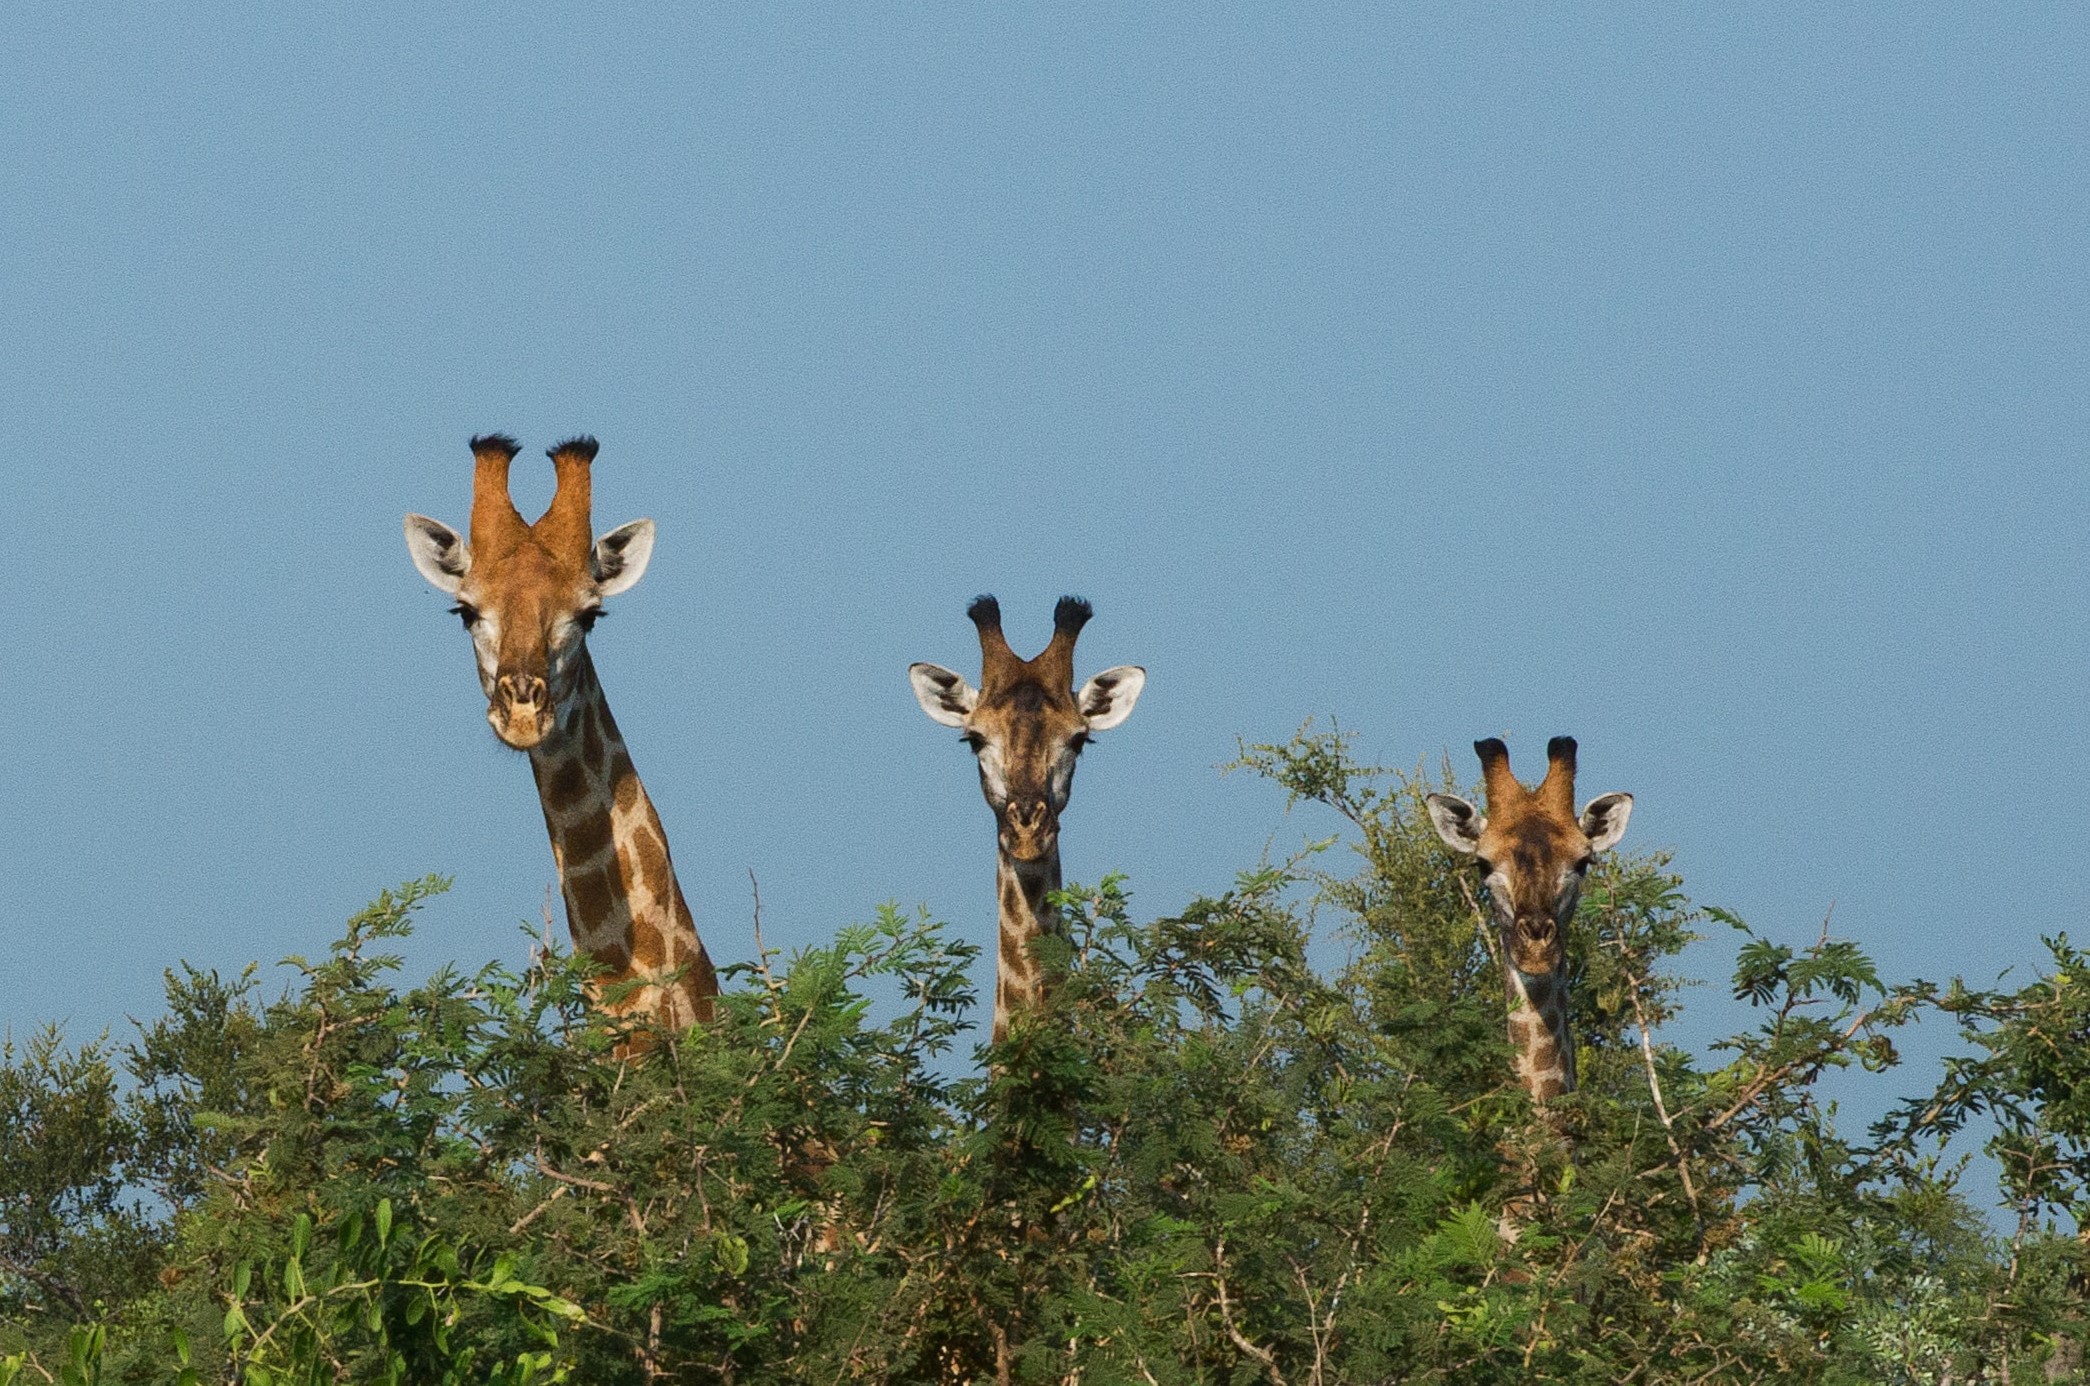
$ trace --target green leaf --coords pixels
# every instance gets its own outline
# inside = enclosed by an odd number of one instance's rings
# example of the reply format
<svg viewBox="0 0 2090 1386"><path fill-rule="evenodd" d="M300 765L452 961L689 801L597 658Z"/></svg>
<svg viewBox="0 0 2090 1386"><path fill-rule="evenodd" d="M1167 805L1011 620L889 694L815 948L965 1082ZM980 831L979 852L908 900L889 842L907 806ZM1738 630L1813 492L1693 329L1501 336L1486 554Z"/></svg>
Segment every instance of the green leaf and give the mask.
<svg viewBox="0 0 2090 1386"><path fill-rule="evenodd" d="M99 1325L73 1327L69 1335L67 1347L72 1371L83 1384L91 1381L97 1374L93 1369L101 1358L104 1335L104 1329Z"/></svg>
<svg viewBox="0 0 2090 1386"><path fill-rule="evenodd" d="M575 1322L585 1321L586 1313L580 1306L553 1294L538 1302L548 1311Z"/></svg>
<svg viewBox="0 0 2090 1386"><path fill-rule="evenodd" d="M1089 1194L1094 1191L1100 1181L1100 1174L1092 1170L1079 1188L1053 1204L1050 1210L1053 1214L1059 1214L1078 1204Z"/></svg>

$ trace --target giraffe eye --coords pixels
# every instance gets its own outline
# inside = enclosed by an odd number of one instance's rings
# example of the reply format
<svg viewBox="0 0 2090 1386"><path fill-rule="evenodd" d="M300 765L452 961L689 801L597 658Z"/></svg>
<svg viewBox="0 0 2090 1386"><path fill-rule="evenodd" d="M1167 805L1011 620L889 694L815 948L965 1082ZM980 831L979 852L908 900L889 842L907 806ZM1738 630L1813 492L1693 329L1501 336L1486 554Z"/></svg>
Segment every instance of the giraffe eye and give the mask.
<svg viewBox="0 0 2090 1386"><path fill-rule="evenodd" d="M1089 743L1090 738L1087 733L1076 733L1070 740L1069 745L1073 752L1078 755L1082 752Z"/></svg>
<svg viewBox="0 0 2090 1386"><path fill-rule="evenodd" d="M580 626L584 634L592 631L597 621L607 614L605 609L600 607L594 607L581 610L575 616L576 623Z"/></svg>
<svg viewBox="0 0 2090 1386"><path fill-rule="evenodd" d="M961 742L976 754L985 746L985 738L977 733L967 732L961 734Z"/></svg>
<svg viewBox="0 0 2090 1386"><path fill-rule="evenodd" d="M461 601L449 609L451 613L460 616L464 628L469 630L480 620L480 614L478 610L469 604Z"/></svg>

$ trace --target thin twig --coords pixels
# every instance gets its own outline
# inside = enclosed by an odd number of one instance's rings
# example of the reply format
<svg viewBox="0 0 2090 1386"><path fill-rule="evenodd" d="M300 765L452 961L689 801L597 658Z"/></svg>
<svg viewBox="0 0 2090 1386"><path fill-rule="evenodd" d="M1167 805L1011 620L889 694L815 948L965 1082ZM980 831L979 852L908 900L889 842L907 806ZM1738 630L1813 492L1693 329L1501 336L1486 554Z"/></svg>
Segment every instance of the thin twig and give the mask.
<svg viewBox="0 0 2090 1386"><path fill-rule="evenodd" d="M752 915L753 936L756 946L756 965L764 981L765 987L773 998L779 989L768 965L769 952L763 938L759 884L754 870L751 866L748 870L753 900Z"/></svg>
<svg viewBox="0 0 2090 1386"><path fill-rule="evenodd" d="M534 1158L534 1163L539 1172L556 1181L612 1196L622 1201L634 1230L642 1237L647 1236L648 1230L637 1200L612 1184L558 1171L549 1165L540 1154Z"/></svg>
<svg viewBox="0 0 2090 1386"><path fill-rule="evenodd" d="M1706 1123L1706 1130L1716 1130L1757 1102L1770 1086L1811 1063L1817 1065L1824 1063L1830 1053L1836 1052L1833 1048L1825 1051L1818 1048L1774 1068L1761 1068L1737 1100ZM1868 1008L1860 1013L1841 1034L1840 1041L1848 1041L1874 1017L1876 1009Z"/></svg>
<svg viewBox="0 0 2090 1386"><path fill-rule="evenodd" d="M1224 1267L1225 1239L1221 1238L1215 1246L1215 1272L1212 1278L1215 1285L1223 1324L1231 1341L1241 1350L1260 1363L1277 1386L1288 1386L1278 1370L1275 1357L1268 1349L1257 1346L1241 1333L1233 1317L1227 1291Z"/></svg>
<svg viewBox="0 0 2090 1386"><path fill-rule="evenodd" d="M509 1236L518 1235L528 1227L555 1202L564 1197L571 1191L563 1184L553 1190L551 1194L509 1227Z"/></svg>
<svg viewBox="0 0 2090 1386"><path fill-rule="evenodd" d="M1695 1264L1704 1264L1707 1256L1703 1210L1686 1155L1675 1134L1673 1119L1667 1108L1660 1083L1652 1045L1650 1024L1641 998L1642 980L1625 961L1627 952L1623 938L1613 939L1622 959L1621 969L1628 984L1628 993L1635 1015L1644 1065L1656 1113L1664 1129L1666 1141L1675 1160L1684 1191L1692 1209L1697 1246Z"/></svg>
<svg viewBox="0 0 2090 1386"><path fill-rule="evenodd" d="M1456 878L1463 897L1474 915L1478 933L1491 959L1500 967L1502 963L1498 942L1489 927L1490 922L1473 891L1466 872L1460 871Z"/></svg>

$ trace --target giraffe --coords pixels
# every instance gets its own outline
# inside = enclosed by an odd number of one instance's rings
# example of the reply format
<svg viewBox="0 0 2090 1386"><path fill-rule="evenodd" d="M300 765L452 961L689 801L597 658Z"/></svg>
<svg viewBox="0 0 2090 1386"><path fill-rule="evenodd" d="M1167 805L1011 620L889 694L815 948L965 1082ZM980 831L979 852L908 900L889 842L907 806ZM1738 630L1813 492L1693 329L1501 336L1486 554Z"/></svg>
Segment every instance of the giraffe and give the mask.
<svg viewBox="0 0 2090 1386"><path fill-rule="evenodd" d="M673 871L664 831L615 724L585 643L607 600L635 586L647 566L656 538L652 520L638 519L592 539L591 465L599 447L593 438L577 437L550 448L558 485L550 507L534 524L526 522L510 500L507 474L519 446L505 435L485 435L471 440L475 467L469 543L448 526L417 513L405 516L405 540L416 569L434 586L457 600L453 610L471 635L490 723L500 742L529 755L575 946L607 969L596 981L597 998L613 1015L648 1016L674 1029L709 1020L718 982Z"/></svg>
<svg viewBox="0 0 2090 1386"><path fill-rule="evenodd" d="M1595 855L1617 844L1626 828L1634 800L1628 793L1609 793L1591 800L1578 818L1573 811L1577 743L1570 737L1554 737L1548 744L1549 771L1536 791L1527 791L1512 774L1506 744L1493 738L1474 743L1482 766L1488 813L1485 817L1464 799L1448 794L1428 794L1425 805L1436 832L1453 851L1478 858L1497 929L1504 970L1509 1037L1518 1081L1539 1105L1573 1091L1576 1083L1563 936L1577 904L1585 874Z"/></svg>
<svg viewBox="0 0 2090 1386"><path fill-rule="evenodd" d="M1073 683L1073 654L1078 635L1093 613L1088 601L1062 596L1055 608L1053 637L1042 652L1027 662L1016 655L1005 638L997 599L984 594L971 602L966 613L977 627L982 653L981 687L975 691L960 674L929 662L910 665L909 677L921 707L934 722L961 730L961 739L976 754L982 791L997 820L998 961L992 1039L1003 1042L1014 1017L1040 1002L1045 981L1030 944L1053 926L1046 896L1060 887L1059 818L1068 801L1077 760L1092 734L1116 728L1129 717L1146 681L1143 668L1121 665L1096 674L1077 692Z"/></svg>

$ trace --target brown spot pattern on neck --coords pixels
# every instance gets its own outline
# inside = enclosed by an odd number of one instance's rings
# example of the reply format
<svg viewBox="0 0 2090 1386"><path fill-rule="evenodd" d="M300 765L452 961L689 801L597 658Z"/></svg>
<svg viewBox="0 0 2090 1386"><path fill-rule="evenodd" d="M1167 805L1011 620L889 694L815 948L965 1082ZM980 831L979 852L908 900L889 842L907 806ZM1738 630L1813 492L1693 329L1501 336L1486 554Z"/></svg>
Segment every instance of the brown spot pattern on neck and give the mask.
<svg viewBox="0 0 2090 1386"><path fill-rule="evenodd" d="M1047 985L1043 967L1031 945L1054 925L1046 897L1061 886L1060 859L1056 845L1042 860L1018 863L1005 852L998 852L997 888L999 911L997 970L992 1038L997 1044L1005 1038L1015 1016L1042 1003Z"/></svg>
<svg viewBox="0 0 2090 1386"><path fill-rule="evenodd" d="M1575 1090L1574 1049L1568 1014L1569 988L1560 974L1535 975L1519 973L1504 957L1505 985L1509 1037L1516 1077L1535 1102L1542 1103Z"/></svg>
<svg viewBox="0 0 2090 1386"><path fill-rule="evenodd" d="M607 969L598 988L642 982L612 1008L623 1014L650 1012L672 1027L710 1020L717 978L673 872L664 831L619 735L587 652L581 651L574 676L573 707L558 731L529 753L552 846L574 944Z"/></svg>

